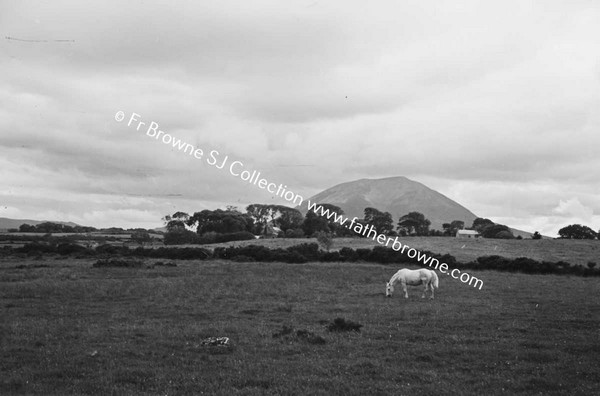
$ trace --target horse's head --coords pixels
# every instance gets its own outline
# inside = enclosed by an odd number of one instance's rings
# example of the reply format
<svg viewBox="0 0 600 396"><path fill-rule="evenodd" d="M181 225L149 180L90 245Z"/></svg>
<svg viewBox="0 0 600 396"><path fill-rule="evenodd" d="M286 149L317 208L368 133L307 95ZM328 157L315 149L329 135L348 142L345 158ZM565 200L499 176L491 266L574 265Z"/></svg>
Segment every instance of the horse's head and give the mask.
<svg viewBox="0 0 600 396"><path fill-rule="evenodd" d="M394 289L392 284L389 281L386 285L386 295L387 297L391 297L393 293Z"/></svg>

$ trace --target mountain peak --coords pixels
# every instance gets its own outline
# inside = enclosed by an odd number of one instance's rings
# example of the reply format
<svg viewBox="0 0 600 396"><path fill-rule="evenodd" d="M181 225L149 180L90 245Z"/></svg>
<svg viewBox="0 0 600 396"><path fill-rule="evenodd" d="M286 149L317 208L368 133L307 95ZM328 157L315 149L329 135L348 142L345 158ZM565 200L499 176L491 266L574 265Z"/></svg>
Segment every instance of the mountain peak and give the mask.
<svg viewBox="0 0 600 396"><path fill-rule="evenodd" d="M418 182L409 179L403 176L395 176L378 179L369 179L365 178L339 184L325 190L309 198L311 202L332 204L338 206L344 210L346 216L362 218L366 207L372 207L384 212L389 212L396 223L400 217L413 211L422 212L431 222L431 228L441 230L443 223L449 223L454 220L462 220L468 228L477 216L461 205L438 192ZM306 213L307 205L306 200L299 209L302 213Z"/></svg>

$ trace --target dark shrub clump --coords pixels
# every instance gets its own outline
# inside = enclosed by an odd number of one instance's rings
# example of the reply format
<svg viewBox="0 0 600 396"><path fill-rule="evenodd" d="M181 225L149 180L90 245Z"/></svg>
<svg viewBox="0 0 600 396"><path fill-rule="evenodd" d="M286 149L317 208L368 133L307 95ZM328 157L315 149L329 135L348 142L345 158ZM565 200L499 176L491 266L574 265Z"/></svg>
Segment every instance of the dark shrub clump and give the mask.
<svg viewBox="0 0 600 396"><path fill-rule="evenodd" d="M133 260L111 259L105 260L99 260L93 264L93 267L98 268L108 267L131 268L145 268L146 266L143 261Z"/></svg>
<svg viewBox="0 0 600 396"><path fill-rule="evenodd" d="M346 332L353 331L360 332L360 328L364 326L363 325L347 320L343 318L337 318L327 326L328 331L333 332Z"/></svg>

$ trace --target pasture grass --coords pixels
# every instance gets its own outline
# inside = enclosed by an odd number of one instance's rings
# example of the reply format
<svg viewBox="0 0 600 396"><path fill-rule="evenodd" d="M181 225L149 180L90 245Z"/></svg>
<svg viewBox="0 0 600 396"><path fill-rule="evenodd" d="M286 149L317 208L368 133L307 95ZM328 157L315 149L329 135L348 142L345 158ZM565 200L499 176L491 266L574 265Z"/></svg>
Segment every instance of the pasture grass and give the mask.
<svg viewBox="0 0 600 396"><path fill-rule="evenodd" d="M599 286L598 279L555 275L531 275L486 271L473 273L486 282L482 291L443 277L435 300L421 300L421 287L409 288L409 300L404 300L397 291L393 298L384 298L384 284L398 268L376 264L322 263L294 264L270 263L238 263L222 261L177 261L177 267L131 268L92 268L93 260L0 260L0 394L108 394L313 395L590 394L599 394L598 355L600 351L600 321ZM362 325L360 331L332 332L326 329L336 318ZM230 347L202 347L199 342L210 336L229 336Z"/></svg>

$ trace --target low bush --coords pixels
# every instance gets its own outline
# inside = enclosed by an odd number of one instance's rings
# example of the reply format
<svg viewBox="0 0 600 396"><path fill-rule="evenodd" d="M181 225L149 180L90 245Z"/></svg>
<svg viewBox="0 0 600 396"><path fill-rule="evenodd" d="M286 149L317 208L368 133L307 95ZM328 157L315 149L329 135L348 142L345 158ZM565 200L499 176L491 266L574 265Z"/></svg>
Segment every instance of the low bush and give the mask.
<svg viewBox="0 0 600 396"><path fill-rule="evenodd" d="M165 245L190 244L197 244L201 243L201 237L195 232L183 229L175 229L166 233L165 233L163 241Z"/></svg>
<svg viewBox="0 0 600 396"><path fill-rule="evenodd" d="M250 232L246 231L242 231L240 232L231 233L223 234L218 234L216 238L216 242L218 243L222 243L226 242L235 241L252 240L256 239L254 235Z"/></svg>
<svg viewBox="0 0 600 396"><path fill-rule="evenodd" d="M340 262L345 261L345 260L339 252L335 251L331 252L325 252L321 254L320 261L325 262Z"/></svg>
<svg viewBox="0 0 600 396"><path fill-rule="evenodd" d="M64 244L59 244L56 248L56 253L60 254L61 255L80 254L85 253L94 253L91 250L83 246L77 244L67 243L62 243Z"/></svg>
<svg viewBox="0 0 600 396"><path fill-rule="evenodd" d="M351 331L360 332L360 328L364 326L363 325L347 320L343 318L337 318L327 326L327 330L331 332L347 332Z"/></svg>
<svg viewBox="0 0 600 396"><path fill-rule="evenodd" d="M143 261L135 260L110 259L109 259L105 260L99 260L94 263L92 267L99 268L109 267L128 268L145 268L146 266Z"/></svg>
<svg viewBox="0 0 600 396"><path fill-rule="evenodd" d="M339 251L341 261L345 261L352 262L356 261L358 259L358 255L356 251L354 249L346 247L342 247Z"/></svg>
<svg viewBox="0 0 600 396"><path fill-rule="evenodd" d="M95 250L97 254L106 255L126 255L130 253L130 249L125 246L117 246L109 244L105 244L99 246L95 248Z"/></svg>
<svg viewBox="0 0 600 396"><path fill-rule="evenodd" d="M285 231L284 236L286 238L301 238L305 237L305 235L304 231L300 228L295 228L297 229L289 229Z"/></svg>
<svg viewBox="0 0 600 396"><path fill-rule="evenodd" d="M310 331L302 329L294 331L293 327L284 325L281 330L272 334L272 338L281 338L289 342L292 341L301 341L316 345L321 345L326 343L326 340L322 337Z"/></svg>
<svg viewBox="0 0 600 396"><path fill-rule="evenodd" d="M301 244L295 245L287 248L287 251L291 252L295 252L303 256L310 261L319 261L321 256L319 249L319 245L316 243L303 243Z"/></svg>
<svg viewBox="0 0 600 396"><path fill-rule="evenodd" d="M131 251L130 250L130 255L142 257L161 258L175 260L173 259L188 260L203 260L213 257L209 250L202 248L193 248L189 247L183 248L166 248L162 247L157 249L146 249L139 247Z"/></svg>
<svg viewBox="0 0 600 396"><path fill-rule="evenodd" d="M54 247L50 245L46 244L42 244L35 242L30 243L26 243L23 247L15 249L16 252L23 253L27 254L28 256L41 254L46 253L54 253L56 252Z"/></svg>

